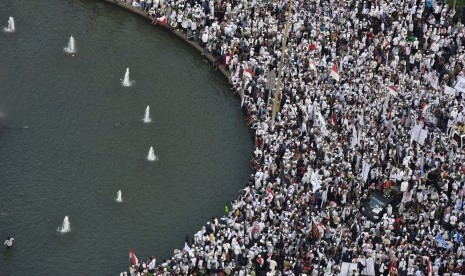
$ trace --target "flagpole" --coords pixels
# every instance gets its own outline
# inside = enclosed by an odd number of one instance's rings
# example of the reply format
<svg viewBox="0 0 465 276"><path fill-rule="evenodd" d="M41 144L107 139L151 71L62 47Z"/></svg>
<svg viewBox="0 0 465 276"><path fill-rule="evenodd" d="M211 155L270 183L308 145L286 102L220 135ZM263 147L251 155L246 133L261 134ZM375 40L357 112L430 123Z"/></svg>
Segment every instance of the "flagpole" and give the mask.
<svg viewBox="0 0 465 276"><path fill-rule="evenodd" d="M290 21L292 13L293 0L289 0L289 6L286 23L285 30L282 47L281 54L280 67L279 65L278 77L275 95L273 102L272 111L271 125L271 129L275 128L274 127L275 120L276 114L279 110L281 103L281 96L282 90L281 92L282 79L281 81L282 75L282 71L284 60L287 41L289 30Z"/></svg>

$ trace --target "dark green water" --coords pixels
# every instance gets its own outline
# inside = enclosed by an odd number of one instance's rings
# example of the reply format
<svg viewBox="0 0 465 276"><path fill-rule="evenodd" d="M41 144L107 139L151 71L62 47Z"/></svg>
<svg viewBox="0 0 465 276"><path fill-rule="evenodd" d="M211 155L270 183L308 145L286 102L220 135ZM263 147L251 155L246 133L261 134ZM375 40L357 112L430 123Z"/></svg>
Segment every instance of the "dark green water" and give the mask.
<svg viewBox="0 0 465 276"><path fill-rule="evenodd" d="M252 148L250 136L239 108L239 99L232 95L223 76L211 69L198 52L170 33L149 25L145 20L119 8L96 0L53 0L41 1L20 0L3 2L0 6L0 27L7 26L8 16L14 16L17 31L13 34L0 33L0 125L8 127L0 130L0 213L0 236L2 244L6 236L12 235L17 241L11 253L2 247L0 253L0 275L116 275L128 266L128 248L132 248L141 260L153 254L159 259L171 256L174 248L182 248L186 234L193 235L210 217L222 215L224 202L234 199L245 182L249 171L248 161ZM77 52L74 58L62 51L72 34L76 40ZM130 88L123 88L120 81L127 66L131 69L131 78L137 82ZM57 229L68 214L73 231L65 235L58 234ZM151 163L144 160L150 146L154 146L159 162ZM146 105L151 105L152 124L146 125L141 122ZM114 200L118 189L122 189L124 202L118 205Z"/></svg>

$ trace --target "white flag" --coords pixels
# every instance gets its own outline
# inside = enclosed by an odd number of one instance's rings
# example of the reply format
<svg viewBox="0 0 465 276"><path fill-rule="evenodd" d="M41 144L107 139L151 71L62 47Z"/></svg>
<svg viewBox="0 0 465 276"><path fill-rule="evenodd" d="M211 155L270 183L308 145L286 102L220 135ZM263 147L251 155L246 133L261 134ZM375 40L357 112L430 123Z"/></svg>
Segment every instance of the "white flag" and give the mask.
<svg viewBox="0 0 465 276"><path fill-rule="evenodd" d="M453 87L458 91L463 93L464 91L465 93L465 79L464 77L460 77L457 82L455 86Z"/></svg>
<svg viewBox="0 0 465 276"><path fill-rule="evenodd" d="M444 92L446 95L455 96L456 92L456 89L453 88L446 85L444 88Z"/></svg>
<svg viewBox="0 0 465 276"><path fill-rule="evenodd" d="M439 88L438 83L438 78L435 73L431 72L430 72L428 76L428 80L429 80L431 85L434 89L438 89Z"/></svg>

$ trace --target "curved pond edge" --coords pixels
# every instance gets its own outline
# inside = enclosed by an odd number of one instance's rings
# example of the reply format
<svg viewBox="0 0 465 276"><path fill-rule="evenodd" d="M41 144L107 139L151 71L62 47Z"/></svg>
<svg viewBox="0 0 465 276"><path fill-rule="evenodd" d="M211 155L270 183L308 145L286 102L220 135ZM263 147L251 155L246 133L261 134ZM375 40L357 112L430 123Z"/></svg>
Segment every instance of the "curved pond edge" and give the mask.
<svg viewBox="0 0 465 276"><path fill-rule="evenodd" d="M143 17L147 19L147 20L151 20L148 13L143 11L138 8L126 3L119 0L99 0L105 2L110 3L125 9ZM182 32L175 29L171 28L168 24L162 25L157 24L156 27L162 28L169 31L196 49L201 53L203 52L203 48L197 43L193 41L187 40ZM218 65L218 70L227 78L228 82L230 78L230 73L226 70L223 64ZM209 53L204 55L212 65L214 62L214 57Z"/></svg>
<svg viewBox="0 0 465 276"><path fill-rule="evenodd" d="M148 20L152 20L147 12L142 11L138 8L126 3L119 0L99 0L109 3L113 4L134 13L143 17ZM156 24L155 27L159 27L166 30L174 34L181 39L196 49L201 53L203 53L203 48L197 43L193 41L187 40L185 36L182 32L175 29L171 27L167 24L163 25ZM231 88L233 87L229 81L230 79L230 74L225 68L224 64L219 64L217 68L224 75L228 81ZM214 57L209 53L204 55L212 65L214 63Z"/></svg>

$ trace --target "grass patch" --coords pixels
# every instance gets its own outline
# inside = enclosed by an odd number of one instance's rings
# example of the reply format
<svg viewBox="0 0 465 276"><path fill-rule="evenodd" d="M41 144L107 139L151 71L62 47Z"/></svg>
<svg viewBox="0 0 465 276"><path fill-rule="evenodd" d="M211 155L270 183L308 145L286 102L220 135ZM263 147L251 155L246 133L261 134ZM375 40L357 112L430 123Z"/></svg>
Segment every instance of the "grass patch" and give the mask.
<svg viewBox="0 0 465 276"><path fill-rule="evenodd" d="M455 11L456 9L456 16L461 16L461 10L465 5L465 0L455 0L456 4ZM453 7L454 0L446 0L446 3L450 6L448 7Z"/></svg>

